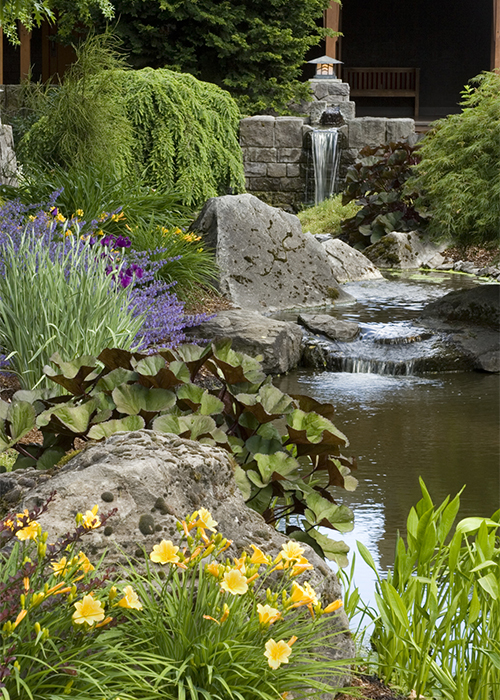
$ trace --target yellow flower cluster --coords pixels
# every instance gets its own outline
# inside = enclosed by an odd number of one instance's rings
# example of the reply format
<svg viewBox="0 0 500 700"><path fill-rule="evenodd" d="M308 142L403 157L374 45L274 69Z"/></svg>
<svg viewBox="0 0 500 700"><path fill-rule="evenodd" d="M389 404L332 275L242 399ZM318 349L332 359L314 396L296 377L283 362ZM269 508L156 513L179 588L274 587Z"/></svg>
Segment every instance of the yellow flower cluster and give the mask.
<svg viewBox="0 0 500 700"><path fill-rule="evenodd" d="M83 551L73 556L62 556L59 560L50 562L53 579L46 582L41 590L34 590L29 575L23 578L23 592L20 596L20 610L15 620L5 622L1 630L5 636L10 635L27 616L29 612L33 611L51 596L67 594L68 603L72 603L77 596L78 590L77 583L82 580L95 568ZM82 599L73 603L75 611L72 615L74 625L85 625L89 627L101 627L109 623L113 618L105 615L105 603L94 598L94 594L91 592L84 595ZM13 530L17 528L16 535L20 541L37 541L38 559L45 557L48 532L42 532L41 526L34 520L30 521L30 516L27 509L22 513L17 513L14 520L4 520L5 525ZM123 588L123 597L115 602L118 592L116 587L112 587L108 595L108 604L112 607L141 610L143 606L132 586L128 585ZM98 509L97 505L84 514L78 513L75 521L88 530L101 526L101 520L97 515ZM33 626L38 639L48 639L50 630L41 628L37 621ZM26 562L31 560L26 556Z"/></svg>
<svg viewBox="0 0 500 700"><path fill-rule="evenodd" d="M266 589L265 600L255 605L261 627L265 630L286 616L288 612L303 606L308 608L313 618L338 610L343 605L339 599L323 608L317 594L307 580L301 585L291 579L314 568L304 556L304 549L297 541L290 541L284 544L274 560L255 545L251 544L252 554L245 552L238 558L224 562L217 561L217 556L226 550L232 543L215 533L217 524L208 510L202 508L177 526L187 539L188 547L182 549L171 541L163 540L153 548L149 558L155 563L173 565L181 569L189 569L211 555L211 560L205 564L205 573L217 582L223 595L228 594L236 599L253 591L257 581L276 571L281 571L290 583L290 592L285 587L280 593L272 593L270 589ZM273 670L288 662L293 643L298 639L294 636L289 641L269 639L266 643L264 654ZM215 613L202 615L204 619L222 625L231 615L232 604L225 603ZM258 571L263 565L266 569L262 576ZM260 588L253 595L262 595ZM208 538L206 531L213 533Z"/></svg>
<svg viewBox="0 0 500 700"><path fill-rule="evenodd" d="M163 237L167 237L169 233L178 236L182 237L186 242L193 243L201 241L201 237L196 235L194 232L184 232L181 228L177 227L171 231L165 227L158 227ZM204 249L200 248L202 249L198 249L198 252L200 252Z"/></svg>

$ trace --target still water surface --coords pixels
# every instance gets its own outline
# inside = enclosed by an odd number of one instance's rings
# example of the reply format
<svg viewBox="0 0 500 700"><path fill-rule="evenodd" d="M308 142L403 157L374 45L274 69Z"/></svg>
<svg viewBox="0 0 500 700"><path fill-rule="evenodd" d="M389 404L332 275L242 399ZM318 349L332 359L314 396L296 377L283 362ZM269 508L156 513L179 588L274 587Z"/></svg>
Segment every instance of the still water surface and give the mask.
<svg viewBox="0 0 500 700"><path fill-rule="evenodd" d="M428 374L417 376L392 376L370 373L316 372L312 370L298 370L280 379L279 386L284 392L307 394L319 400L331 402L336 408L335 424L349 437L350 445L344 453L357 457L359 486L355 492L339 492L339 501L351 507L355 516L355 531L344 536L353 551L359 539L368 547L381 571L386 571L393 562L396 533L404 535L408 511L420 497L419 476L423 477L435 503L439 503L449 494L453 495L465 485L459 517L489 516L500 507L500 376L472 372ZM397 292L397 281L345 286L358 300L356 308L348 307L336 316L365 323L399 322L404 323L416 316L426 302L447 292L448 281L438 278L438 282L411 280L400 282L401 293ZM356 582L364 600L373 602L374 577L358 556Z"/></svg>

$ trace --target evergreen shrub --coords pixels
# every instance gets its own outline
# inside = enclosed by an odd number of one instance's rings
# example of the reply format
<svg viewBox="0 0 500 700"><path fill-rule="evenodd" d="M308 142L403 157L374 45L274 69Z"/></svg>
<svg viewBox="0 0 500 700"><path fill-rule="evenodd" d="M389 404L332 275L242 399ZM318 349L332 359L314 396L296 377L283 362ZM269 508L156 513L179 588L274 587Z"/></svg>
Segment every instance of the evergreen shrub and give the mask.
<svg viewBox="0 0 500 700"><path fill-rule="evenodd" d="M499 241L500 229L500 76L497 72L485 72L475 77L462 93L462 112L435 122L433 129L424 137L420 150L421 162L415 168L416 175L408 183L411 188L420 190L421 195L416 204L421 213L430 214L429 230L437 237L450 237L459 245L481 245Z"/></svg>
<svg viewBox="0 0 500 700"><path fill-rule="evenodd" d="M71 68L62 85L56 88L38 89L32 105L39 118L21 139L18 150L21 162L28 167L33 162L44 168L59 165L66 169L91 167L103 171L109 167L119 178L140 177L146 185L162 189L175 188L183 203L189 206L200 206L210 197L228 193L229 188L235 192L244 191L244 177L241 151L237 136L240 117L238 107L229 94L212 84L201 82L189 74L182 74L163 69L126 70L123 59L115 50L112 37L107 34L88 38L78 49L78 60Z"/></svg>

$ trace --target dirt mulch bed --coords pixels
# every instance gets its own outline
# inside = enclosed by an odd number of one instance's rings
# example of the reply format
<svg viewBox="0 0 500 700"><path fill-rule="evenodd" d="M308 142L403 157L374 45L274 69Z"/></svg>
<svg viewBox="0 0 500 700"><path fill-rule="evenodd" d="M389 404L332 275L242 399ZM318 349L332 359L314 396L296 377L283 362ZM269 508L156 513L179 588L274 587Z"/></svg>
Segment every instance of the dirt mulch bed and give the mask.
<svg viewBox="0 0 500 700"><path fill-rule="evenodd" d="M491 266L498 266L500 257L500 252L498 247L486 248L482 248L477 246L459 247L454 246L447 249L441 254L452 262L464 261L473 262L474 266L479 268Z"/></svg>
<svg viewBox="0 0 500 700"><path fill-rule="evenodd" d="M363 698L371 700L407 700L402 696L397 694L384 684L375 676L370 676L362 674L354 677L351 681L351 687L354 689L355 695L344 693L337 695L335 700L359 700L359 698Z"/></svg>

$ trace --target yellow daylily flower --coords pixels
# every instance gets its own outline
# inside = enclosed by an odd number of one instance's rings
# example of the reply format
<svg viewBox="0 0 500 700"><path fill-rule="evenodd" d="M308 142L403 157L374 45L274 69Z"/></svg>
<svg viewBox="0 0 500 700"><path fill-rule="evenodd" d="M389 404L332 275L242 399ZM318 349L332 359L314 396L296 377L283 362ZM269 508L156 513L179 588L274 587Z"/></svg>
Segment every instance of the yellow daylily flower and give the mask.
<svg viewBox="0 0 500 700"><path fill-rule="evenodd" d="M17 538L22 541L31 540L36 540L38 536L39 532L39 525L36 521L32 521L29 525L16 532Z"/></svg>
<svg viewBox="0 0 500 700"><path fill-rule="evenodd" d="M215 577L219 577L219 566L218 562L214 561L209 564L206 565L205 570L210 574Z"/></svg>
<svg viewBox="0 0 500 700"><path fill-rule="evenodd" d="M150 554L150 559L154 562L163 564L172 563L177 564L179 561L179 557L177 554L179 547L174 545L171 541L162 540L159 544L154 546L153 550Z"/></svg>
<svg viewBox="0 0 500 700"><path fill-rule="evenodd" d="M15 629L17 627L27 614L27 610L26 609L22 609L16 618L15 623L14 621L13 629Z"/></svg>
<svg viewBox="0 0 500 700"><path fill-rule="evenodd" d="M343 606L343 604L342 600L338 599L338 600L334 601L327 606L322 612L324 614L336 611L337 610L341 607Z"/></svg>
<svg viewBox="0 0 500 700"><path fill-rule="evenodd" d="M250 562L254 564L264 565L268 565L270 562L270 558L263 553L256 545L250 544L254 552L251 557Z"/></svg>
<svg viewBox="0 0 500 700"><path fill-rule="evenodd" d="M317 594L307 581L303 587L296 583L293 584L292 591L289 601L293 603L292 607L298 607L304 605L311 606L317 604Z"/></svg>
<svg viewBox="0 0 500 700"><path fill-rule="evenodd" d="M59 561L55 562L52 562L51 566L54 572L54 575L57 576L65 574L67 569L68 569L68 564L67 559L66 557L62 557Z"/></svg>
<svg viewBox="0 0 500 700"><path fill-rule="evenodd" d="M246 577L237 569L232 569L225 573L221 585L222 589L234 595L242 595L246 593L248 589L248 585Z"/></svg>
<svg viewBox="0 0 500 700"><path fill-rule="evenodd" d="M289 657L292 650L290 645L283 640L276 642L272 638L266 642L265 646L266 650L264 654L267 657L269 666L275 670L280 667L280 664L289 663Z"/></svg>
<svg viewBox="0 0 500 700"><path fill-rule="evenodd" d="M301 556L297 562L292 565L292 571L291 575L296 576L302 573L307 570L311 570L314 568L305 557Z"/></svg>
<svg viewBox="0 0 500 700"><path fill-rule="evenodd" d="M202 529L207 529L215 533L218 522L213 519L210 512L206 508L201 508L197 513L197 519L194 524L197 528Z"/></svg>
<svg viewBox="0 0 500 700"><path fill-rule="evenodd" d="M290 540L289 542L285 543L282 547L280 554L282 559L284 559L288 562L295 560L299 560L302 556L304 552L304 548L296 541Z"/></svg>
<svg viewBox="0 0 500 700"><path fill-rule="evenodd" d="M100 527L101 523L100 519L97 514L99 508L97 504L91 510L87 510L85 514L82 518L82 524L84 528L88 529L92 529Z"/></svg>
<svg viewBox="0 0 500 700"><path fill-rule="evenodd" d="M124 589L124 597L118 602L118 606L128 609L134 609L141 610L143 607L136 592L134 590L131 585L127 585Z"/></svg>
<svg viewBox="0 0 500 700"><path fill-rule="evenodd" d="M74 603L75 611L72 616L75 624L85 624L92 625L95 623L101 622L105 617L104 610L100 601L94 599L91 593L84 596L82 601Z"/></svg>
<svg viewBox="0 0 500 700"><path fill-rule="evenodd" d="M278 609L274 608L267 604L266 605L258 604L257 609L259 616L259 622L262 624L271 624L277 620L281 617L281 613Z"/></svg>
<svg viewBox="0 0 500 700"><path fill-rule="evenodd" d="M76 559L76 563L78 563L78 569L82 571L86 574L87 573L94 570L96 568L92 564L88 558L84 553L85 552L80 551Z"/></svg>

